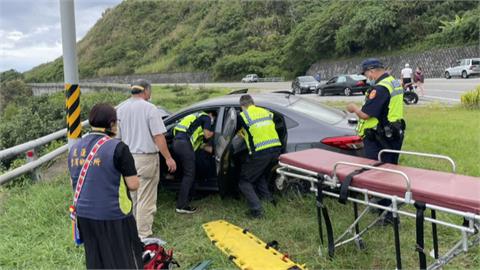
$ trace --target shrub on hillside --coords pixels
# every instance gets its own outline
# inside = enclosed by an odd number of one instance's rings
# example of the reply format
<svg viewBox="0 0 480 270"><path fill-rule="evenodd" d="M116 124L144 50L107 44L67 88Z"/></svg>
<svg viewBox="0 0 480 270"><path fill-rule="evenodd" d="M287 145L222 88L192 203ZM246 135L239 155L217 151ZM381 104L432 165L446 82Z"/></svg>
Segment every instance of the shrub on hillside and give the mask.
<svg viewBox="0 0 480 270"><path fill-rule="evenodd" d="M23 98L21 103L10 103L5 109L1 116L0 129L0 149L8 148L23 143L46 135L66 127L65 120L66 116L65 107L65 97L63 93L58 93L51 95L35 96ZM82 121L88 119L88 113L94 104L102 102L117 105L123 100L127 98L126 94L118 92L105 91L103 92L94 92L81 95L81 115L80 117Z"/></svg>
<svg viewBox="0 0 480 270"><path fill-rule="evenodd" d="M23 80L24 77L23 74L13 69L11 69L0 73L0 83L1 83L14 80Z"/></svg>
<svg viewBox="0 0 480 270"><path fill-rule="evenodd" d="M0 111L2 111L9 103L19 101L21 102L24 98L29 97L33 95L32 89L21 80L13 80L4 82L0 86Z"/></svg>
<svg viewBox="0 0 480 270"><path fill-rule="evenodd" d="M476 86L478 87L474 90L470 91L466 93L461 96L461 102L463 106L469 109L480 109L480 86Z"/></svg>

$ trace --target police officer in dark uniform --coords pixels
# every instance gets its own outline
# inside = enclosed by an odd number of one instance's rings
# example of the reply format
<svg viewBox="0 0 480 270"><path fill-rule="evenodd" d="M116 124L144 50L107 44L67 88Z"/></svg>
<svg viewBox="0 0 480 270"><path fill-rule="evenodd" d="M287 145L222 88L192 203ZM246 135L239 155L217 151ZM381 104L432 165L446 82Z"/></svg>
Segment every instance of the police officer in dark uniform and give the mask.
<svg viewBox="0 0 480 270"><path fill-rule="evenodd" d="M173 148L177 161L181 164L183 175L176 205L176 213L191 214L196 212L196 208L189 206L189 198L193 184L194 184L196 167L196 154L195 152L201 148L205 139L211 138L214 134L212 124L217 113L211 110L209 113L201 112L188 115L183 118L174 128L174 136Z"/></svg>
<svg viewBox="0 0 480 270"><path fill-rule="evenodd" d="M361 119L358 126L358 133L363 139L365 155L368 158L377 160L380 150L387 149L400 150L402 146L404 137L405 123L403 116L403 89L400 82L386 72L383 64L377 59L372 58L363 61L361 65L362 73L370 80L375 80L375 85L366 94L364 105L360 108L352 103L347 105L347 111L354 113ZM399 155L392 153L383 153L380 161L388 163L398 164ZM384 220L387 224L392 220L390 211ZM389 205L391 200L383 200L378 203Z"/></svg>
<svg viewBox="0 0 480 270"><path fill-rule="evenodd" d="M249 155L241 167L239 182L239 189L245 197L249 207L248 215L253 218L259 218L263 216L263 211L260 198L276 204L269 190L266 177L270 172L272 168L277 161L281 151L281 143L273 119L273 113L264 108L255 106L253 98L249 95L242 95L240 99L240 105L243 111L238 115L237 126L237 130L240 130L241 135L244 139L249 152Z"/></svg>

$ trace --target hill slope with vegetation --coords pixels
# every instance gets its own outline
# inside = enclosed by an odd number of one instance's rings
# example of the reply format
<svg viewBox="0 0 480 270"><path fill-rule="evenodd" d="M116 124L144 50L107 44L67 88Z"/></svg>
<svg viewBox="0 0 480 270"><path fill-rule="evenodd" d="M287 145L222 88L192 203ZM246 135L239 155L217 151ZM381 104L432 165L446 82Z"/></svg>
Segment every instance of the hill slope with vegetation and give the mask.
<svg viewBox="0 0 480 270"><path fill-rule="evenodd" d="M363 55L388 54L400 50L413 50L420 51L438 47L451 47L478 44L479 36L480 7L478 1L422 1L324 1L269 0L261 1L213 1L205 0L167 1L124 1L113 9L105 11L102 17L78 44L79 70L81 78L117 75L193 71L210 71L216 79L237 79L247 73L257 73L262 76L291 76L304 73L311 64L321 59L342 58ZM39 82L63 81L63 59L59 58L52 62L41 65L25 73L25 80Z"/></svg>

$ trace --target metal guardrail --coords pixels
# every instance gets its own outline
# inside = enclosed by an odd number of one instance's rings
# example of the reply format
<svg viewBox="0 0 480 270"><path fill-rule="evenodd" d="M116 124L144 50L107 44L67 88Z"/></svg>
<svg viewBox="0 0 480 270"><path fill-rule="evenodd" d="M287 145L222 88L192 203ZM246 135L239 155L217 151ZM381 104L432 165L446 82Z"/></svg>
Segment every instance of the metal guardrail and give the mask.
<svg viewBox="0 0 480 270"><path fill-rule="evenodd" d="M0 161L20 154L48 143L52 141L66 136L67 130L66 128L50 134L45 136L25 143L0 151ZM88 127L88 120L86 120L81 123L83 127Z"/></svg>
<svg viewBox="0 0 480 270"><path fill-rule="evenodd" d="M284 78L282 77L265 77L263 78L258 78L258 82L280 82L284 81Z"/></svg>
<svg viewBox="0 0 480 270"><path fill-rule="evenodd" d="M33 161L0 175L0 186L19 176L32 171L62 154L67 151L69 145L64 145L60 147L49 153L48 153ZM12 157L26 152L48 143L52 141L66 136L67 130L63 129L45 136L22 144L0 151L0 160ZM84 128L89 126L88 120L86 120L81 123Z"/></svg>

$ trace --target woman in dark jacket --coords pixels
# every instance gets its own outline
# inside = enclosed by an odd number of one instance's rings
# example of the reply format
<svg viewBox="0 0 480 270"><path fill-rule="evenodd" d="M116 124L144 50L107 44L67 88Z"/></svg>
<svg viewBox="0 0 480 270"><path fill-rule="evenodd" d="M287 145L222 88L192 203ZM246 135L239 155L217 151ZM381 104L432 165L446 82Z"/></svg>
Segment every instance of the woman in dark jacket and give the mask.
<svg viewBox="0 0 480 270"><path fill-rule="evenodd" d="M84 243L87 269L138 269L143 268L142 257L143 246L138 236L135 219L132 213L132 203L128 190L135 191L139 185L139 180L135 167L134 160L127 145L117 139L113 138L117 130L117 122L116 111L112 106L105 104L97 104L92 109L89 115L89 121L92 131L73 145L69 152L68 163L73 189L77 191L78 195L74 195L74 204L71 208L75 215L80 236ZM77 183L81 186L79 193ZM91 150L97 148L96 152Z"/></svg>

